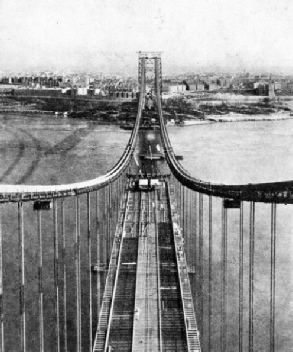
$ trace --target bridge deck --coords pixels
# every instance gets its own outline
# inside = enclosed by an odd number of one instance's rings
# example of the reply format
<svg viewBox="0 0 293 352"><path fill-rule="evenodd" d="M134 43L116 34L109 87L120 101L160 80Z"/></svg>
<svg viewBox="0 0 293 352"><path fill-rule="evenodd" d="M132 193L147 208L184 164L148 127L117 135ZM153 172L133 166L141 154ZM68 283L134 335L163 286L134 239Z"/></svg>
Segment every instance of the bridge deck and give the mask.
<svg viewBox="0 0 293 352"><path fill-rule="evenodd" d="M192 301L185 256L183 238L180 232L174 199L173 188L169 189L167 182L161 182L156 188L147 192L128 190L128 195L124 197L123 209L120 215L120 222L116 232L116 246L112 253L111 263L115 263L115 270L110 266L108 278L103 303L100 322L95 340L94 351L104 351L108 348L114 351L201 351Z"/></svg>
<svg viewBox="0 0 293 352"><path fill-rule="evenodd" d="M142 230L139 237L138 260L136 286L135 309L135 316L133 328L133 344L132 351L158 351L159 349L160 338L159 333L159 313L158 290L158 279L157 275L158 271L156 228L156 226L154 222L150 220L149 222L141 222ZM145 211L146 211L148 207L144 207Z"/></svg>

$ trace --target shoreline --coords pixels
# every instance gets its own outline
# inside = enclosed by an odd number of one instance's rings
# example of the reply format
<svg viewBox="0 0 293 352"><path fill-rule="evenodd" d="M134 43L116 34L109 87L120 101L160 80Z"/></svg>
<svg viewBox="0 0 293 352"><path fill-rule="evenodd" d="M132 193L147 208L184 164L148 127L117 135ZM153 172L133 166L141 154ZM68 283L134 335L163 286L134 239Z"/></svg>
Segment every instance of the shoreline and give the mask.
<svg viewBox="0 0 293 352"><path fill-rule="evenodd" d="M264 114L250 115L238 113L230 113L226 115L217 115L219 114L212 115L208 115L203 119L195 119L193 120L185 119L183 124L176 124L167 122L167 126L178 127L189 127L189 126L228 122L243 122L266 121L273 121L293 119L293 115L287 112L278 112L280 113ZM57 115L54 111L35 110L31 110L1 109L0 114L4 115L9 114L30 115L34 116L39 114L44 115L54 116L56 118L62 118L66 117L70 119L77 119L90 121L94 121L102 125L119 125L121 121L113 121L99 120L89 117L71 117L59 112Z"/></svg>
<svg viewBox="0 0 293 352"><path fill-rule="evenodd" d="M282 120L293 119L293 115L292 117L289 112L285 112L278 113L266 114L251 115L243 114L238 114L232 113L224 116L222 115L211 115L206 119L211 121L212 122L239 122L260 121L273 121Z"/></svg>
<svg viewBox="0 0 293 352"><path fill-rule="evenodd" d="M55 113L54 111L36 110L27 110L5 109L1 109L0 112L0 114L24 114L29 115L42 114L55 115Z"/></svg>
<svg viewBox="0 0 293 352"><path fill-rule="evenodd" d="M242 114L238 114L232 113L224 116L222 115L210 115L204 119L195 121L185 120L183 124L173 124L167 123L167 126L182 127L187 127L195 125L200 125L218 123L246 122L265 121L277 121L293 119L293 116L286 112L283 113L261 114L256 115L252 115Z"/></svg>

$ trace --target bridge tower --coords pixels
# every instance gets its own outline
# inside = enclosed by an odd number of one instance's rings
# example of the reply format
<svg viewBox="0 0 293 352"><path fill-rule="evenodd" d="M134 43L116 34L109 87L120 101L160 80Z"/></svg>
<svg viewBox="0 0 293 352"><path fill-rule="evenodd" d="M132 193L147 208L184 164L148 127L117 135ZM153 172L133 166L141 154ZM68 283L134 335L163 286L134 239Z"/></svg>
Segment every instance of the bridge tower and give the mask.
<svg viewBox="0 0 293 352"><path fill-rule="evenodd" d="M161 56L161 52L140 52L142 51L138 52L139 57L138 74L138 80L139 86L141 86L142 76L142 71L143 61L145 66L146 83L151 89L155 91L155 75L157 75L157 79L159 80L160 92L161 94L162 90L162 77ZM156 70L156 61L157 63L157 73Z"/></svg>

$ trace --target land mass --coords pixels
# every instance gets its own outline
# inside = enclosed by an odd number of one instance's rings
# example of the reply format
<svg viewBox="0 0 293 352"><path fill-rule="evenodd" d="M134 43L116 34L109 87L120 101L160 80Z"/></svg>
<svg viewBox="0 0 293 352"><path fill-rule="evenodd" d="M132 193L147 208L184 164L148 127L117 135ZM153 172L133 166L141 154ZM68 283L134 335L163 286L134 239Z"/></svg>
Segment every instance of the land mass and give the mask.
<svg viewBox="0 0 293 352"><path fill-rule="evenodd" d="M166 123L177 125L187 125L203 123L220 122L248 121L293 118L293 102L292 97L273 98L227 94L209 94L211 95L185 96L179 96L163 98L163 110ZM87 119L96 121L102 124L131 124L135 121L138 101L135 99L102 99L37 96L10 95L8 96L0 96L0 114L18 113L19 114L51 114L57 116L65 115L71 118ZM153 107L145 107L153 111Z"/></svg>

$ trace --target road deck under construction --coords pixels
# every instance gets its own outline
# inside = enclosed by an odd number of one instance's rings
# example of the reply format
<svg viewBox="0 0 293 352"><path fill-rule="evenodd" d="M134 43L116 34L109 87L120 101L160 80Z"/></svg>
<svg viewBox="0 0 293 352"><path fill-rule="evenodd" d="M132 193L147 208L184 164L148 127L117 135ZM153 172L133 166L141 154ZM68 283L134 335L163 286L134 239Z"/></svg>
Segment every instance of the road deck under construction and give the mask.
<svg viewBox="0 0 293 352"><path fill-rule="evenodd" d="M185 256L183 235L180 227L174 189L167 179L152 179L156 184L150 187L150 180L130 178L121 205L119 220L116 230L100 317L94 345L94 351L200 351L199 339L188 276L187 265Z"/></svg>
<svg viewBox="0 0 293 352"><path fill-rule="evenodd" d="M161 150L161 140L160 133L145 130L140 132L134 159L128 174L128 182L121 202L119 219L116 229L98 326L94 343L94 351L147 351L151 352L160 351L185 351L200 352L200 345L188 274L184 245L184 240L178 217L174 188L170 182L170 173ZM158 158L153 156L158 154L162 156Z"/></svg>

